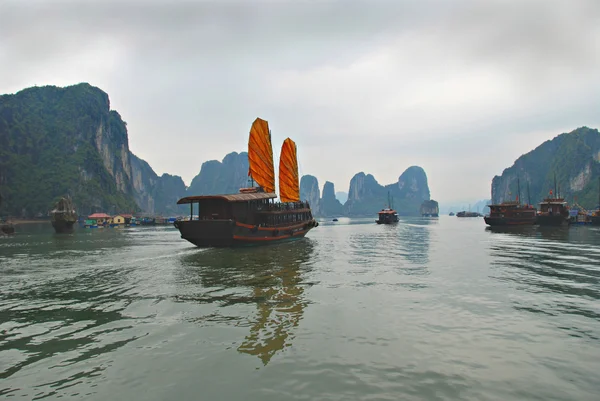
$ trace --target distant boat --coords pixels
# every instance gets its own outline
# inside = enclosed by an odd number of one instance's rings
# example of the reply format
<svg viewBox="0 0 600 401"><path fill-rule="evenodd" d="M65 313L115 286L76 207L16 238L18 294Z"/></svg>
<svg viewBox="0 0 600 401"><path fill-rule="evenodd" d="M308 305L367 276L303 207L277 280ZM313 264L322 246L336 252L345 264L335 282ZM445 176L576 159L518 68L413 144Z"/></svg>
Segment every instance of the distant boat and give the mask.
<svg viewBox="0 0 600 401"><path fill-rule="evenodd" d="M455 216L455 213L454 212L450 212L449 215L450 216Z"/></svg>
<svg viewBox="0 0 600 401"><path fill-rule="evenodd" d="M337 222L338 220L339 219L335 218L331 220L334 222Z"/></svg>
<svg viewBox="0 0 600 401"><path fill-rule="evenodd" d="M50 212L51 216L51 223L54 228L56 233L69 233L73 231L73 227L77 220L77 215L70 197L66 196L61 198L56 204L53 210Z"/></svg>
<svg viewBox="0 0 600 401"><path fill-rule="evenodd" d="M556 173L554 176L554 193L551 189L549 192L549 196L539 203L540 208L536 220L537 224L541 226L564 226L569 225L570 215L570 208L565 199L559 196L556 181Z"/></svg>
<svg viewBox="0 0 600 401"><path fill-rule="evenodd" d="M531 204L523 205L520 202L520 183L517 179L518 193L515 201L506 201L499 204L493 204L489 205L490 211L489 215L484 216L485 223L490 226L505 226L528 225L534 225L536 222L536 210Z"/></svg>
<svg viewBox="0 0 600 401"><path fill-rule="evenodd" d="M387 224L398 223L399 219L397 212L392 208L393 204L393 200L390 195L388 191L388 207L383 209L378 212L378 220L376 220L376 224Z"/></svg>
<svg viewBox="0 0 600 401"><path fill-rule="evenodd" d="M0 218L0 232L1 232L8 235L10 234L14 234L15 230L14 226L12 223L3 221Z"/></svg>
<svg viewBox="0 0 600 401"><path fill-rule="evenodd" d="M489 205L490 210L490 214L484 217L485 223L490 226L503 226L526 225L532 225L536 224L536 208L529 204L525 205L520 204L518 201L507 201L499 204L495 204Z"/></svg>
<svg viewBox="0 0 600 401"><path fill-rule="evenodd" d="M191 196L180 199L177 204L190 204L190 220L176 220L173 224L180 232L182 238L199 247L226 247L242 245L259 245L303 238L311 230L319 225L313 217L309 203L300 200L297 153L296 145L289 137L284 141L280 153L279 178L280 202L273 202L276 197L275 188L275 176L271 135L267 121L258 118L253 122L250 132L248 146L249 175L252 187L240 189L240 193L234 194ZM198 216L194 217L194 204L198 205Z"/></svg>
<svg viewBox="0 0 600 401"><path fill-rule="evenodd" d="M456 214L456 217L481 217L481 214L480 214L476 212L465 211L461 211Z"/></svg>

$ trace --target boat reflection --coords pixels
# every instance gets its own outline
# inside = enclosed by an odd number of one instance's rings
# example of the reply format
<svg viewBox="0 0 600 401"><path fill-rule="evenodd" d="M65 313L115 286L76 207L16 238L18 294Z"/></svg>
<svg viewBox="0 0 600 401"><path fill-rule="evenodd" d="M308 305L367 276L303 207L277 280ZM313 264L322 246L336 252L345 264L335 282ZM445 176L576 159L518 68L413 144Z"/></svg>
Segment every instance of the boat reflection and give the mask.
<svg viewBox="0 0 600 401"><path fill-rule="evenodd" d="M573 242L595 244L597 240L597 234L593 228L585 226L578 227L530 226L500 227L491 227L487 226L484 231L494 234L505 234L535 239L541 239L550 241Z"/></svg>
<svg viewBox="0 0 600 401"><path fill-rule="evenodd" d="M188 284L194 282L201 285L206 292L194 299L203 303L218 303L223 307L254 303L257 309L255 317L250 319L249 332L237 350L242 353L257 356L265 366L276 353L291 345L294 327L298 326L308 302L304 295L304 287L310 284L303 283L303 275L311 269L311 256L315 247L309 238L292 243L286 243L264 247L221 250L213 249L184 256L182 261L187 271L184 279ZM239 326L246 326L245 317L219 320L237 320ZM190 297L182 296L179 300L189 301ZM226 295L217 295L227 291Z"/></svg>

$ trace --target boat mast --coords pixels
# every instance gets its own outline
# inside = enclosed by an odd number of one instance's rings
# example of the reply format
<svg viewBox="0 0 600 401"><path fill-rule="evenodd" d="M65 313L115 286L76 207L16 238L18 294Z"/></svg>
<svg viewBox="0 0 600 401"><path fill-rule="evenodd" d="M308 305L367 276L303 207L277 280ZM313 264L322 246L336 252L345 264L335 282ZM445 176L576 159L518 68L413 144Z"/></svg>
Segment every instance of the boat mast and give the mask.
<svg viewBox="0 0 600 401"><path fill-rule="evenodd" d="M517 192L517 201L520 205L520 181L518 177L517 178L517 187L518 185Z"/></svg>
<svg viewBox="0 0 600 401"><path fill-rule="evenodd" d="M558 198L557 188L556 177L556 172L554 172L554 194L555 198Z"/></svg>
<svg viewBox="0 0 600 401"><path fill-rule="evenodd" d="M531 205L530 190L529 181L527 181L527 188L528 200L528 204Z"/></svg>

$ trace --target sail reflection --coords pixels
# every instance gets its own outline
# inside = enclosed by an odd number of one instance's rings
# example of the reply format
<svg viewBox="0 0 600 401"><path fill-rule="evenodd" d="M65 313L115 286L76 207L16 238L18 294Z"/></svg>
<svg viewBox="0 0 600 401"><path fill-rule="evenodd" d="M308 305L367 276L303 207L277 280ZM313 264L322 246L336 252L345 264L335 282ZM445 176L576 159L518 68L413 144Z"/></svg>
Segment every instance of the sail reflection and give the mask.
<svg viewBox="0 0 600 401"><path fill-rule="evenodd" d="M221 306L255 303L257 308L256 317L249 322L249 332L238 349L239 352L257 356L265 366L276 353L290 346L294 328L298 326L308 302L304 294L303 276L311 267L311 257L314 246L309 238L297 242L254 248L219 250L215 249L184 256L182 261L187 270L185 280L189 283L194 281L209 291L194 299L204 303L220 302ZM189 301L191 297L178 297L182 300ZM240 322L241 327L247 325Z"/></svg>

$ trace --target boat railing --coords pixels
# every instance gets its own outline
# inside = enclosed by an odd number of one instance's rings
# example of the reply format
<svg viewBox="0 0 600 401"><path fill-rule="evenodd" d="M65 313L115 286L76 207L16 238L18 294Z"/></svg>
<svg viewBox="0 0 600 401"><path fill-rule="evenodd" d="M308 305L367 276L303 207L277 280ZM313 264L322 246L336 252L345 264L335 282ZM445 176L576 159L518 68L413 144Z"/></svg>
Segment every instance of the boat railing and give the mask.
<svg viewBox="0 0 600 401"><path fill-rule="evenodd" d="M280 202L275 203L269 203L265 210L272 211L284 211L293 210L306 209L310 207L308 202L286 202L284 203Z"/></svg>

